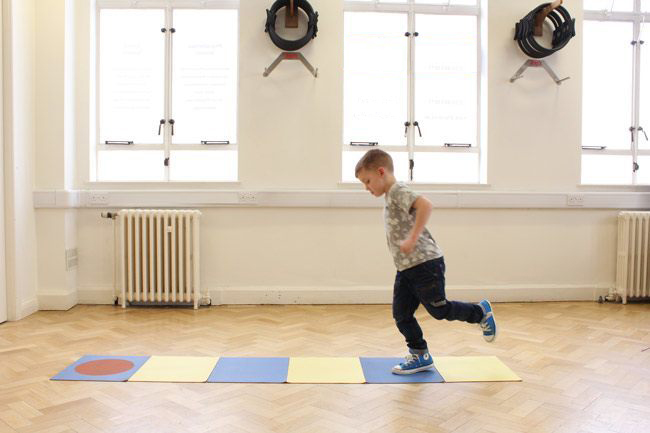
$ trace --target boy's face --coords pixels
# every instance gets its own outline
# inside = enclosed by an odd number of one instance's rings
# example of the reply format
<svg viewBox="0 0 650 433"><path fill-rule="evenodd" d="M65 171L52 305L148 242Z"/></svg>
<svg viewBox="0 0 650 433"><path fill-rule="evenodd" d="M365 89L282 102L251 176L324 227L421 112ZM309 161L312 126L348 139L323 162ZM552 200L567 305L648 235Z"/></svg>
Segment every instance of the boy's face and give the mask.
<svg viewBox="0 0 650 433"><path fill-rule="evenodd" d="M387 181L387 172L384 167L380 167L373 170L360 169L357 177L364 186L367 191L377 197L382 196L386 191Z"/></svg>

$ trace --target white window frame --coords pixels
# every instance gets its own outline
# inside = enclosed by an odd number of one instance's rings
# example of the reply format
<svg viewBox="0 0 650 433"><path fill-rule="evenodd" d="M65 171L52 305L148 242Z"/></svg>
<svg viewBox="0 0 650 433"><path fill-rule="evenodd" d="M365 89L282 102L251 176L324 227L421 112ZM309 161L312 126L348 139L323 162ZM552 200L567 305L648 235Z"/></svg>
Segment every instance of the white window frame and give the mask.
<svg viewBox="0 0 650 433"><path fill-rule="evenodd" d="M90 163L95 165L90 171L91 177L90 181L100 183L113 181L97 181L96 177L99 151L118 151L163 150L165 159L170 158L171 151L183 150L238 151L238 143L214 145L171 143L171 125L167 121L162 128L163 137L163 144L108 145L100 142L100 70L99 66L100 52L100 13L102 9L165 9L165 28L173 28L173 10L180 9L233 9L239 11L240 7L240 0L95 0L95 27L94 31L95 43L94 71L95 75L95 90L94 147L91 151ZM165 40L165 96L164 119L172 119L172 82L171 78L173 66L172 59L172 35L168 31ZM120 183L197 183L197 181L186 181L170 180L170 164L166 164L164 168L165 175L164 180L156 181L116 181ZM238 127L238 108L239 102L237 97L235 121L238 141L239 138ZM237 88L239 88L239 52L237 48ZM200 183L232 183L238 180L231 181L200 181ZM239 36L237 36L237 47L239 47ZM238 11L239 22L241 15Z"/></svg>
<svg viewBox="0 0 650 433"><path fill-rule="evenodd" d="M631 106L631 121L630 148L614 150L602 149L591 149L582 147L582 155L609 155L632 156L633 166L638 163L638 156L650 156L650 150L643 150L638 148L640 135L639 131L640 113L639 109L640 105L641 74L641 47L650 45L650 39L643 44L639 43L641 26L642 23L650 23L650 12L641 12L641 0L634 0L633 12L619 12L611 10L584 10L584 21L603 21L626 22L630 23L633 29L631 43L635 42L633 56L633 75L632 79L633 87ZM632 183L626 185L638 185L638 170L634 170L634 166L629 168L633 170ZM650 125L647 125L646 133L650 131Z"/></svg>
<svg viewBox="0 0 650 433"><path fill-rule="evenodd" d="M387 145L366 146L362 147L343 142L343 129L341 139L343 152L364 152L370 149L378 148L388 152L408 152L408 160L413 160L415 152L421 153L428 152L434 153L443 152L449 153L478 154L478 181L471 184L482 184L486 182L485 167L486 160L482 143L483 109L482 101L483 85L483 70L482 48L483 32L481 18L481 0L476 0L475 6L415 4L415 0L409 0L405 3L395 3L374 1L368 2L345 0L344 5L344 12L370 12L403 13L408 15L408 31L412 34L417 31L415 27L415 14L452 15L477 16L477 35L478 39L476 56L477 66L476 136L475 141L477 146L467 147L454 147L415 145L416 127L412 126L416 120L415 115L415 80L413 72L415 68L415 44L417 38L408 37L407 96L407 110L404 121L411 124L407 132L407 144L403 146ZM417 183L411 181L410 169L408 183ZM418 167L416 161L415 170Z"/></svg>

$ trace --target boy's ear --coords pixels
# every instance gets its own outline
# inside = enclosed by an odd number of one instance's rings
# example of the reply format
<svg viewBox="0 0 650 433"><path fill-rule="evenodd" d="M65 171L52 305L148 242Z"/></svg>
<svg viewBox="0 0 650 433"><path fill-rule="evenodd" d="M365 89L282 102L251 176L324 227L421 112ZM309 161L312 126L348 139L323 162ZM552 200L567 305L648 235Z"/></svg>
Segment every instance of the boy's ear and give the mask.
<svg viewBox="0 0 650 433"><path fill-rule="evenodd" d="M379 167L378 169L378 173L382 176L384 176L385 172L385 168L383 167Z"/></svg>

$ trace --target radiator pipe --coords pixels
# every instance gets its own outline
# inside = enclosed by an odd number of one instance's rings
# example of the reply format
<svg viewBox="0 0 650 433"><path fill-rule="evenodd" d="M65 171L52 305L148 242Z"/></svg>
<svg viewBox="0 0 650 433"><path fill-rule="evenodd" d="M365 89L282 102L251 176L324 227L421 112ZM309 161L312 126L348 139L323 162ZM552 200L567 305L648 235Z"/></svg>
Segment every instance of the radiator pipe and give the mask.
<svg viewBox="0 0 650 433"><path fill-rule="evenodd" d="M113 220L114 241L113 244L113 301L114 305L118 305L119 298L117 294L117 267L118 261L117 256L118 234L116 220L119 215L117 212L102 212L100 217Z"/></svg>

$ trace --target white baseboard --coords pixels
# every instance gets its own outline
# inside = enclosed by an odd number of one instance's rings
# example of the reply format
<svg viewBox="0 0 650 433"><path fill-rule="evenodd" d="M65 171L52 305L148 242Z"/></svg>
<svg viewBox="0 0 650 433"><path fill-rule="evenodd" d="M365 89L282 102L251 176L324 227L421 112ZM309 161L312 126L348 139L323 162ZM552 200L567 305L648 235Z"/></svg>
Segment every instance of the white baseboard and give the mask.
<svg viewBox="0 0 650 433"><path fill-rule="evenodd" d="M110 305L114 303L114 292L113 288L108 289L104 288L95 289L93 288L78 289L78 304L99 305Z"/></svg>
<svg viewBox="0 0 650 433"><path fill-rule="evenodd" d="M212 305L231 305L246 304L250 305L275 304L283 305L292 304L392 304L392 287L370 286L346 287L296 287L292 288L274 287L223 287L208 290ZM447 299L460 300L471 302L477 302L485 298L495 302L538 302L561 301L595 301L600 296L607 296L612 285L602 285L593 286L573 285L510 285L479 287L477 286L447 287ZM113 304L113 289L95 289L85 288L78 291L78 304Z"/></svg>
<svg viewBox="0 0 650 433"><path fill-rule="evenodd" d="M22 303L19 316L16 320L19 320L28 316L38 311L39 311L39 301L36 297Z"/></svg>
<svg viewBox="0 0 650 433"><path fill-rule="evenodd" d="M78 296L76 292L50 292L46 293L38 294L38 309L43 311L54 310L66 311L78 304Z"/></svg>
<svg viewBox="0 0 650 433"><path fill-rule="evenodd" d="M392 288L381 287L321 288L277 288L241 287L233 288L214 289L209 291L213 305L222 304L392 304ZM475 287L468 286L460 287L451 286L446 289L447 299L477 302L485 298L495 302L531 302L554 301L592 301L597 300L599 296L606 296L609 292L609 286L599 286L595 287L551 285L527 286L516 285L511 286Z"/></svg>

